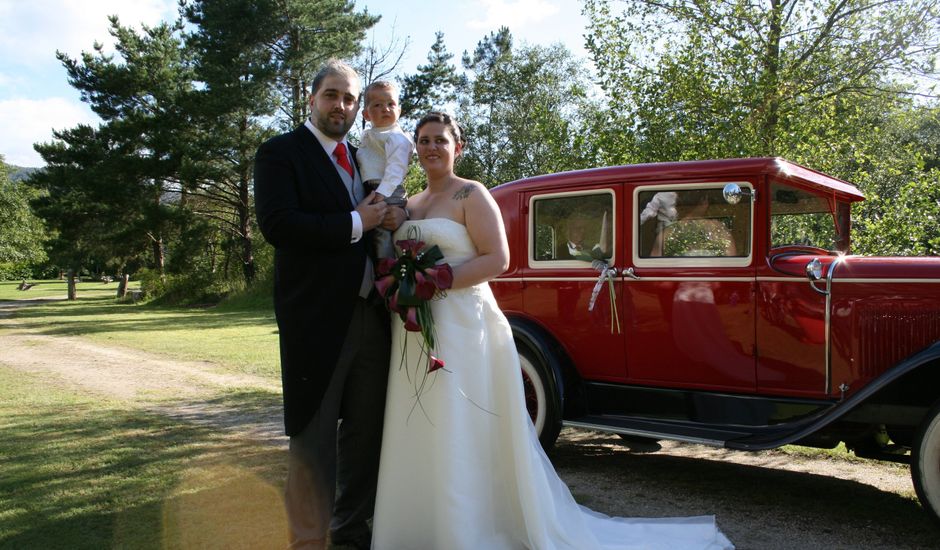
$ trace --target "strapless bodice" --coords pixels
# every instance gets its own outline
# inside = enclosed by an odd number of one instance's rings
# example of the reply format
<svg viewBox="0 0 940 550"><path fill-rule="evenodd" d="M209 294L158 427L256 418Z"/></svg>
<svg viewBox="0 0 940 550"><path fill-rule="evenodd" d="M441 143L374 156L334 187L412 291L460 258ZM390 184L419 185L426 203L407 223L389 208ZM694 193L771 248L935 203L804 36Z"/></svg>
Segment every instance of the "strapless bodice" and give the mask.
<svg viewBox="0 0 940 550"><path fill-rule="evenodd" d="M425 242L428 246L437 245L444 255L444 261L452 266L457 266L473 258L477 255L476 249L464 225L447 218L428 218L417 220L406 220L394 234L394 240L414 239Z"/></svg>

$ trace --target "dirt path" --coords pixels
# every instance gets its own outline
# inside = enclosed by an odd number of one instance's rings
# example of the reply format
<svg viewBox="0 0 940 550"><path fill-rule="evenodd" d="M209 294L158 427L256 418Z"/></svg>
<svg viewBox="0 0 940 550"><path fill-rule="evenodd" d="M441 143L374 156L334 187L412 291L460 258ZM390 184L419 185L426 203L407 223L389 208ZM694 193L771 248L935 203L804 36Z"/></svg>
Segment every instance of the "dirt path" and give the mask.
<svg viewBox="0 0 940 550"><path fill-rule="evenodd" d="M716 515L720 526L739 548L766 549L819 548L940 548L940 529L930 522L912 497L913 491L907 467L890 464L801 457L777 451L749 453L676 443L625 442L609 434L564 429L551 459L579 502L607 514L623 516ZM135 403L146 410L227 430L235 437L248 437L286 448L278 406L237 411L218 402L218 395L233 390L279 394L279 381L227 372L212 363L179 361L149 353L99 344L82 338L31 333L11 316L13 309L29 303L0 302L0 368L27 371L42 377L47 383L68 386L89 394Z"/></svg>

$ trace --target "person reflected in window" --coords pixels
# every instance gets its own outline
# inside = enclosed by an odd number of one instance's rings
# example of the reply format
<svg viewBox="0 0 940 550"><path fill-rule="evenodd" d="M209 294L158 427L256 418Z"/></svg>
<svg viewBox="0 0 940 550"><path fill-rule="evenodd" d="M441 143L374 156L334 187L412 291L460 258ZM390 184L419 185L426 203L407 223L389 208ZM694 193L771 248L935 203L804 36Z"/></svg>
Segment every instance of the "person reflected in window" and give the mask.
<svg viewBox="0 0 940 550"><path fill-rule="evenodd" d="M676 199L676 207L680 217L676 222L665 227L663 231L662 256L702 257L725 256L738 256L737 249L733 235L712 209L708 191L699 190L679 193Z"/></svg>
<svg viewBox="0 0 940 550"><path fill-rule="evenodd" d="M643 256L663 256L663 240L666 227L674 223L678 216L676 207L677 193L670 191L656 193L646 205L640 215L641 235L646 238L642 238ZM652 242L647 236L652 235Z"/></svg>
<svg viewBox="0 0 940 550"><path fill-rule="evenodd" d="M575 213L566 221L567 249L569 258L590 262L594 260L603 260L611 257L611 244L608 214L605 210L601 218L598 241L591 245L588 235L592 223L596 223L596 218L582 213Z"/></svg>

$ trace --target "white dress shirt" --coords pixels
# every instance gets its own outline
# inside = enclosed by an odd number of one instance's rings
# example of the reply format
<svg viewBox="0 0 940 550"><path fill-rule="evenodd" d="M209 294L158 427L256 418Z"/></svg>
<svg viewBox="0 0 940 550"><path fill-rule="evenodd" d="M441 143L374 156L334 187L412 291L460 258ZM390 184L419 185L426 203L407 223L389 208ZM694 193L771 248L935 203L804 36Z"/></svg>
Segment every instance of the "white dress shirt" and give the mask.
<svg viewBox="0 0 940 550"><path fill-rule="evenodd" d="M339 143L345 143L348 157L350 149L345 139L339 142L327 136L316 127L309 118L304 124L314 135L330 158L338 172L341 168L337 163L333 153ZM362 238L363 232L363 227L360 215L355 209L351 213L352 222L351 243L357 242ZM354 205L358 202L352 190L350 190L350 196ZM354 176L352 186L355 187L355 178ZM350 157L350 165L355 164Z"/></svg>

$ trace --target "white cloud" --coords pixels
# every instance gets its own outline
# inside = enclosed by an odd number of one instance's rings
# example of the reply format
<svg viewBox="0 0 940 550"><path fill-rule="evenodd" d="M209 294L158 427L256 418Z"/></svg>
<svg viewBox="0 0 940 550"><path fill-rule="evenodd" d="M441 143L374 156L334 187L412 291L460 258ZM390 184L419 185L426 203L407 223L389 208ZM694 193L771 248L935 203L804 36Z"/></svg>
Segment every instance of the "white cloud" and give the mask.
<svg viewBox="0 0 940 550"><path fill-rule="evenodd" d="M40 100L16 99L0 101L0 128L5 129L0 134L0 154L4 154L6 163L21 166L44 166L42 159L32 148L33 143L52 141L52 129L67 129L82 123L97 124L98 118L82 104L63 98L49 98Z"/></svg>
<svg viewBox="0 0 940 550"><path fill-rule="evenodd" d="M52 129L67 129L81 123L97 123L97 117L83 104L79 102L73 90L71 99L66 97L70 90L65 82L65 71L55 57L57 49L76 59L84 51L92 51L95 41L103 43L110 52L113 39L109 34L108 15L117 15L122 25L139 29L142 23L152 27L162 21L171 21L176 18L177 0L0 0L0 130L0 150L7 162L23 166L42 166L42 160L32 149L32 143L52 140Z"/></svg>
<svg viewBox="0 0 940 550"><path fill-rule="evenodd" d="M56 49L75 57L83 51L91 51L95 41L110 45L112 39L108 33L108 15L118 15L122 24L139 28L141 23L154 25L165 19L173 19L176 9L176 0L0 0L0 54L8 64L26 64L55 61Z"/></svg>
<svg viewBox="0 0 940 550"><path fill-rule="evenodd" d="M482 19L474 19L467 22L468 27L475 30L491 31L503 26L508 26L514 30L534 24L554 15L559 12L559 7L554 3L544 0L480 0L479 5L483 13Z"/></svg>

